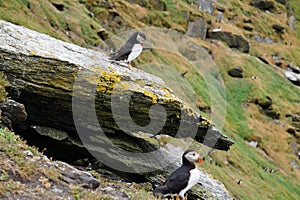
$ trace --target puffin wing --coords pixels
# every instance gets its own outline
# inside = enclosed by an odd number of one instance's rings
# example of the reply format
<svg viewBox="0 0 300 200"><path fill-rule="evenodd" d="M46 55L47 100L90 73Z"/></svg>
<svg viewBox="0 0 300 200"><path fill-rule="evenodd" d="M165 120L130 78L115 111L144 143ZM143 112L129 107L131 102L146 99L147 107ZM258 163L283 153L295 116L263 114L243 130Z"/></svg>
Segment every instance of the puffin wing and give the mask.
<svg viewBox="0 0 300 200"><path fill-rule="evenodd" d="M179 192L187 186L190 174L188 169L184 168L185 167L181 167L179 168L171 174L171 175L165 182L162 186L155 188L154 193L155 194L162 194L165 196L167 196L173 194L179 194Z"/></svg>
<svg viewBox="0 0 300 200"><path fill-rule="evenodd" d="M171 193L175 193L177 194L188 185L188 183L190 175L189 171L184 169L185 168L179 168L179 169L172 173L170 177L167 180L164 185L166 185L169 189Z"/></svg>
<svg viewBox="0 0 300 200"><path fill-rule="evenodd" d="M135 43L133 43L129 41L123 45L117 52L111 54L109 58L110 60L114 60L118 61L122 60L126 60L131 51L134 44Z"/></svg>
<svg viewBox="0 0 300 200"><path fill-rule="evenodd" d="M130 37L122 47L116 52L111 54L109 58L111 60L117 60L115 61L125 60L129 57L128 56L130 53L136 41L137 36L139 32L135 32L135 33L130 36Z"/></svg>

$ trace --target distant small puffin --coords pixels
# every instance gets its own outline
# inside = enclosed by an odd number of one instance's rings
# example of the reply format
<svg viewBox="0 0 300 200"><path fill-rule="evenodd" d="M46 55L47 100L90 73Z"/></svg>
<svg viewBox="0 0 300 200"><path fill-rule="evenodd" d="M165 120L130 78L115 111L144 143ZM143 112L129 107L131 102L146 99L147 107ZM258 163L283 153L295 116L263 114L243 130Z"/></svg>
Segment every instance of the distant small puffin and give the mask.
<svg viewBox="0 0 300 200"><path fill-rule="evenodd" d="M141 53L143 49L144 44L146 40L146 37L144 33L140 32L134 32L127 41L119 50L115 52L110 55L109 60L116 63L127 63L130 69L132 69L131 62L133 60L138 57Z"/></svg>
<svg viewBox="0 0 300 200"><path fill-rule="evenodd" d="M198 181L200 177L200 172L196 166L194 162L203 163L203 159L196 151L192 150L186 150L182 156L182 165L175 171L174 171L171 175L162 186L157 187L153 192L155 196L163 197L172 196L176 196L176 200L183 199L185 199L185 193L195 185Z"/></svg>

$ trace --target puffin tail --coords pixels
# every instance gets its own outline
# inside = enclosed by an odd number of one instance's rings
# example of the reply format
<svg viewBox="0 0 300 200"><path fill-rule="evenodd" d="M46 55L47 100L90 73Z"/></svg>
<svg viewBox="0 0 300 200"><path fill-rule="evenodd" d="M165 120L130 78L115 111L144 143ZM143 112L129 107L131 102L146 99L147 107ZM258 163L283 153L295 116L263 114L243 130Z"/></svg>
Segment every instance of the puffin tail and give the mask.
<svg viewBox="0 0 300 200"><path fill-rule="evenodd" d="M153 192L154 196L159 197L164 197L169 195L170 194L170 190L165 186L162 186L155 188Z"/></svg>

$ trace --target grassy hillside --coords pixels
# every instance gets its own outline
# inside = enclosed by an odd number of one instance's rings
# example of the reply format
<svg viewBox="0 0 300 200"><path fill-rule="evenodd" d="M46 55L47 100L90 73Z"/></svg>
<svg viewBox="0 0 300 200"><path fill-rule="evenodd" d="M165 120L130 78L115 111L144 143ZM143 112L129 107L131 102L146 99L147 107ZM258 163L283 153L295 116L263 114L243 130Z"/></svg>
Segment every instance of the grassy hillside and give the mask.
<svg viewBox="0 0 300 200"><path fill-rule="evenodd" d="M285 131L292 126L291 118L285 116L300 112L300 89L284 78L284 67L288 64L300 65L300 23L296 20L296 31L287 26L286 7L274 0L275 12L262 11L250 5L250 0L237 1L237 0L219 1L214 3L215 7L220 6L225 8L224 21L218 23L213 16L199 10L196 4L190 5L191 1L158 0L154 1L134 1L130 3L124 0L112 1L81 0L77 1L64 0L18 0L14 1L0 0L0 19L13 22L50 35L60 39L87 47L95 47L110 35L131 28L141 28L150 26L163 27L186 33L188 22L201 15L211 21L210 28L221 26L222 30L245 36L251 44L250 53L246 54L229 48L223 43L219 41L214 42L193 38L194 42L200 44L209 50L224 83L226 95L226 117L223 132L236 142L229 152L213 151L210 155L213 163L206 162L202 167L217 179L223 182L225 186L236 199L300 199L300 171L290 164L293 159L300 165L300 162L290 145L296 145L299 149L300 141ZM207 87L203 77L195 71L181 58L166 52L155 50L144 52L134 63L141 65L150 63L154 65L144 66L144 70L162 77L171 88L181 96L186 96L189 103L194 105L207 107L211 106L210 98ZM254 103L254 99L267 100L267 96L271 98L273 111L281 114L277 120L266 115L266 111ZM244 78L239 79L228 76L227 71L235 66L244 69ZM259 43L254 40L255 34L271 38L276 44ZM275 67L272 57L275 53L284 58L283 68ZM289 0L291 8L299 20L299 0ZM278 34L272 29L272 24L279 24L285 28L284 34ZM180 83L174 81L174 77L188 69L189 71ZM261 55L268 60L270 64L265 64L258 59L256 55ZM257 148L250 146L247 142L252 140L260 142ZM275 169L275 173L265 172L264 167ZM58 10L54 5L63 5L64 10ZM251 26L253 31L243 29L245 25ZM245 24L244 19L250 19L253 23ZM191 90L181 89L186 84ZM210 113L202 112L205 116L210 117ZM4 99L2 90L0 100ZM242 184L237 184L238 180L242 180ZM0 89L4 82L0 81ZM251 79L255 74L257 79ZM200 148L196 143L194 148ZM1 73L0 79L3 80Z"/></svg>

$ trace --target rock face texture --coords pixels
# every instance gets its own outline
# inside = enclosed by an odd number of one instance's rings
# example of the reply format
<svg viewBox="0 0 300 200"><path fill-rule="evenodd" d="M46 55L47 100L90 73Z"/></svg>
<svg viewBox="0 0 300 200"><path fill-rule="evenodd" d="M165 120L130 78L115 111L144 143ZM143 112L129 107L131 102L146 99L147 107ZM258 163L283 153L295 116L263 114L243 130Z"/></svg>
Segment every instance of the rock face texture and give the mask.
<svg viewBox="0 0 300 200"><path fill-rule="evenodd" d="M113 64L107 61L107 56L101 53L76 46L7 22L0 21L0 70L4 72L11 85L8 89L12 98L24 105L28 114L26 123L19 124L18 128L27 130L59 142L60 145L66 144L75 146L80 149L84 149L83 145L88 146L90 151L100 153L106 161L115 162L127 169L139 173L141 169L155 167L153 163L140 163L134 160L121 159L116 156L117 152L106 145L112 144L120 148L132 152L148 152L158 149L155 145L133 135L133 133L165 134L175 137L192 137L199 142L208 141L207 145L216 144L212 147L222 150L228 150L233 143L208 121L186 105L167 87L161 79L137 69L133 70ZM75 158L82 150L77 150L69 155L69 159ZM164 160L165 156L159 153L161 157L157 160Z"/></svg>

